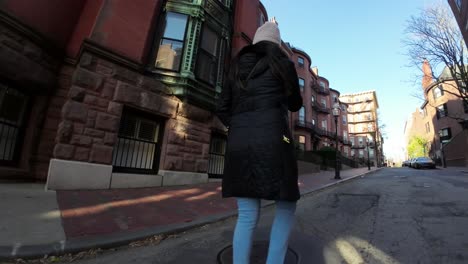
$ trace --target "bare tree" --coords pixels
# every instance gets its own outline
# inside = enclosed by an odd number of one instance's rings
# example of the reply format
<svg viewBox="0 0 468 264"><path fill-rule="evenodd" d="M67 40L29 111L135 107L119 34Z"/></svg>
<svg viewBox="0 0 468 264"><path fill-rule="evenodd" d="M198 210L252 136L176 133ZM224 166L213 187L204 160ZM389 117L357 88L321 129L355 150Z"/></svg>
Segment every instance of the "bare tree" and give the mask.
<svg viewBox="0 0 468 264"><path fill-rule="evenodd" d="M443 89L444 92L451 94L463 100L465 104L468 104L468 71L467 64L468 60L466 46L452 13L446 3L441 3L422 10L418 16L412 16L407 22L406 33L408 37L402 41L407 48L407 54L410 60L411 66L416 67L422 70L423 61L427 60L431 68L431 78L438 83L453 87L454 89ZM435 75L434 69L444 69L444 74Z"/></svg>

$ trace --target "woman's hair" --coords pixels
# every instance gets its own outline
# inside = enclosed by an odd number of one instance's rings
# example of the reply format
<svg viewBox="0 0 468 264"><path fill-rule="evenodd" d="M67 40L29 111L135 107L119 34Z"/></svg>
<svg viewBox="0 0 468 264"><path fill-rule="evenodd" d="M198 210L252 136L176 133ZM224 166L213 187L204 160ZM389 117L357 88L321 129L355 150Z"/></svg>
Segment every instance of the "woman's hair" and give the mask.
<svg viewBox="0 0 468 264"><path fill-rule="evenodd" d="M292 76L289 76L291 73L290 65L288 65L289 59L285 52L280 47L278 44L267 41L262 41L255 44L244 47L234 58L232 62L228 78L231 83L235 84L236 88L245 89L243 83L249 74L250 72L245 73L245 69L241 69L241 56L248 54L251 56L255 56L258 63L255 67L257 72L257 68L261 72L268 68L270 68L274 76L284 85L285 93L290 94L292 89L291 80Z"/></svg>

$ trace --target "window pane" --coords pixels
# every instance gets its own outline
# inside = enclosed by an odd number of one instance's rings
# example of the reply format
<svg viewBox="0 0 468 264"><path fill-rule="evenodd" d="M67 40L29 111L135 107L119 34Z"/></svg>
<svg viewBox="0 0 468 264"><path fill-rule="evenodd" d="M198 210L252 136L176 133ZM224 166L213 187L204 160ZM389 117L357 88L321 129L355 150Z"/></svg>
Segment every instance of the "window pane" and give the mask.
<svg viewBox="0 0 468 264"><path fill-rule="evenodd" d="M156 136L156 131L158 127L158 124L144 120L142 120L141 122L140 120L140 125L138 133L138 138L144 140L151 141L155 142Z"/></svg>
<svg viewBox="0 0 468 264"><path fill-rule="evenodd" d="M179 69L182 54L183 46L183 42L163 39L159 48L155 66L158 68L162 68L171 70L175 70L175 71Z"/></svg>
<svg viewBox="0 0 468 264"><path fill-rule="evenodd" d="M168 11L166 18L166 24L164 32L164 38L169 38L181 41L183 41L185 33L187 21L187 15L177 13L169 12Z"/></svg>
<svg viewBox="0 0 468 264"><path fill-rule="evenodd" d="M216 80L217 67L218 65L216 58L210 55L201 49L199 52L196 70L196 73L197 77L213 85L215 84Z"/></svg>
<svg viewBox="0 0 468 264"><path fill-rule="evenodd" d="M202 37L201 44L201 48L212 55L215 56L217 55L218 45L218 39L219 39L216 33L208 27L204 27L203 35Z"/></svg>
<svg viewBox="0 0 468 264"><path fill-rule="evenodd" d="M18 125L21 123L21 119L23 115L25 108L26 102L26 98L14 90L9 89L3 94L3 100L0 109L0 117L3 121Z"/></svg>
<svg viewBox="0 0 468 264"><path fill-rule="evenodd" d="M114 147L113 156L113 164L117 169L117 171L124 171L130 169L136 169L150 172L159 168L157 163L156 151L158 147L158 138L161 127L158 121L141 117L138 113L130 112L124 112L122 119L117 142Z"/></svg>
<svg viewBox="0 0 468 264"><path fill-rule="evenodd" d="M305 84L305 83L304 79L300 78L299 79L299 85L303 87Z"/></svg>
<svg viewBox="0 0 468 264"><path fill-rule="evenodd" d="M305 136L299 136L299 143L301 143L305 144Z"/></svg>
<svg viewBox="0 0 468 264"><path fill-rule="evenodd" d="M303 122L305 121L305 108L303 107L301 107L299 111L299 120Z"/></svg>
<svg viewBox="0 0 468 264"><path fill-rule="evenodd" d="M120 127L120 130L119 135L126 137L133 138L136 136L137 121L135 117L133 116L127 115L123 117Z"/></svg>

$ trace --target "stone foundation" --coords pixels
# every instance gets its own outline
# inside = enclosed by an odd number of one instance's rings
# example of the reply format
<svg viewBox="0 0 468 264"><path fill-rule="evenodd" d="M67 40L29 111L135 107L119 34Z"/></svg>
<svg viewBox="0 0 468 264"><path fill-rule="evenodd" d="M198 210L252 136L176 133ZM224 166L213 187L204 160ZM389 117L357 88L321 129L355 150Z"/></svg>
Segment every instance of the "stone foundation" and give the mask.
<svg viewBox="0 0 468 264"><path fill-rule="evenodd" d="M154 187L180 185L197 184L209 182L207 173L202 173L175 171L160 170L158 175L119 173L112 173L112 166L108 165L97 164L86 162L80 162L56 159L52 159L50 163L49 172L46 185L46 189L53 190L71 190L104 189L131 188Z"/></svg>

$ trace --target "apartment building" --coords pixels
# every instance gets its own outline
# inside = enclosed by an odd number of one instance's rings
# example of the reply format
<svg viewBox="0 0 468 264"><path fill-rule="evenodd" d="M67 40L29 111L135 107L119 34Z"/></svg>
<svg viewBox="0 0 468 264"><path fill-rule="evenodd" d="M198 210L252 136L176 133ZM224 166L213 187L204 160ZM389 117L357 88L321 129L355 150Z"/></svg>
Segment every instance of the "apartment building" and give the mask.
<svg viewBox="0 0 468 264"><path fill-rule="evenodd" d="M351 143L351 157L366 160L369 158L374 165L380 166L384 162L383 149L383 138L379 129L377 109L379 108L376 92L374 91L366 91L357 93L341 95L339 99L349 105L347 111L347 118L349 134L349 139Z"/></svg>

